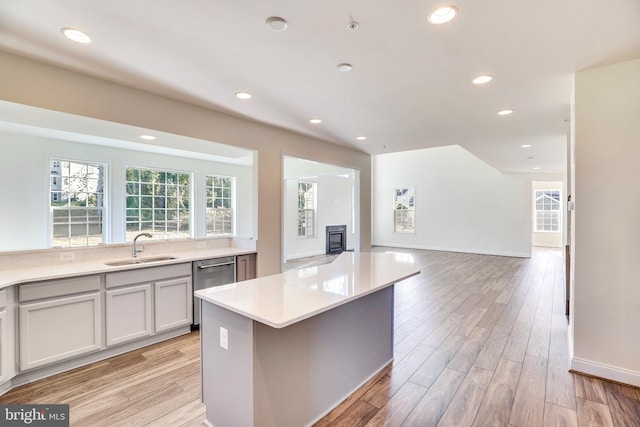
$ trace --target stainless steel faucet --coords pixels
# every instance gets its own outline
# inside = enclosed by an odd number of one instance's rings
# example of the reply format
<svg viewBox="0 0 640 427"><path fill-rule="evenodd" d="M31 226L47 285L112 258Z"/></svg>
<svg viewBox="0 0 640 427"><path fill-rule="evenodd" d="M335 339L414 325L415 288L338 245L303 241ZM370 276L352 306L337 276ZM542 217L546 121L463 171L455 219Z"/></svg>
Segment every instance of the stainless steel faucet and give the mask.
<svg viewBox="0 0 640 427"><path fill-rule="evenodd" d="M144 236L145 237L150 238L154 237L151 234L147 233L141 233L137 235L136 235L133 240L132 254L134 258L138 256L136 255L143 250L141 249L137 249L137 239Z"/></svg>

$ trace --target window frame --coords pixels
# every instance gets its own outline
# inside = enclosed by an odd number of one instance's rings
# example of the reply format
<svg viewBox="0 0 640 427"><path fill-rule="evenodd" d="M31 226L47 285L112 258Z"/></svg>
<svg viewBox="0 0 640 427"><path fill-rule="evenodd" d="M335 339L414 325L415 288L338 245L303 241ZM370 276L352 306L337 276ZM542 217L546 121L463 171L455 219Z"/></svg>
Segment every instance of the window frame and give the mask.
<svg viewBox="0 0 640 427"><path fill-rule="evenodd" d="M314 238L317 237L317 215L318 193L318 183L316 182L304 180L297 180L297 193L298 191L297 204L296 235L298 239ZM310 185L312 199L305 196L304 201L301 207L301 186L302 184ZM312 207L306 205L311 201ZM304 191L306 196L308 189Z"/></svg>
<svg viewBox="0 0 640 427"><path fill-rule="evenodd" d="M193 172L176 169L131 165L125 165L124 170L124 224L125 242L130 242L136 234L147 232L151 234L155 240L176 240L194 237L194 216L193 203L194 185ZM155 182L141 181L141 176L136 180L134 176L129 180L129 170L136 170L138 174L146 172L165 174L165 182ZM175 184L170 184L176 191L175 197L155 193L156 187L163 187L167 191L167 175L177 175ZM180 183L181 178L186 176L188 180L186 186L188 193L186 199L188 206L184 207L179 204L185 200L182 189L185 185ZM129 205L129 197L138 197L137 207ZM142 185L152 186L152 192L143 194ZM156 202L165 197L165 207L156 207ZM186 220L188 231L181 231L181 223ZM138 220L133 220L132 212L138 210ZM141 218L143 209L147 216L151 213L151 219ZM138 230L130 230L130 224L138 224ZM177 229L169 230L169 223L175 223ZM169 199L175 199L175 207L170 206ZM151 228L143 228L144 223L151 224ZM138 183L137 193L130 193L130 191L136 191L135 184ZM156 228L156 224L165 224L160 228Z"/></svg>
<svg viewBox="0 0 640 427"><path fill-rule="evenodd" d="M83 159L78 159L61 156L51 156L48 160L49 175L48 192L49 222L48 243L51 248L80 248L100 245L108 242L108 224L107 217L109 209L108 178L108 163ZM84 195L86 203L89 203L90 197L94 195L96 205L74 206L70 204L75 202L69 197L67 201L67 206L57 205L63 201L64 185L74 186L70 183L72 164L84 167L96 167L99 171L94 180L96 188L93 192L86 186L80 188L76 186L76 191L67 190L68 194ZM63 225L67 225L67 237L56 237L56 229ZM54 174L54 168L62 169L66 163L70 171L66 181L64 173ZM74 239L72 228L78 229L85 226L86 232ZM55 221L63 217L55 213L68 210L68 221ZM92 224L99 225L100 230L99 234L90 234L89 230ZM89 221L91 211L96 211L94 216L98 215L99 221ZM79 180L88 181L94 179L89 177L89 169ZM77 214L84 210L86 221L78 220L83 216ZM66 245L56 243L66 239ZM54 191L53 185L60 189ZM85 243L79 244L73 242L81 242Z"/></svg>
<svg viewBox="0 0 640 427"><path fill-rule="evenodd" d="M415 234L415 216L416 194L415 187L394 187L393 192L393 232L403 234ZM401 191L413 193L409 196L411 197L410 204L407 209L398 209L399 200L399 196L398 192L403 192ZM411 218L411 223L410 228L402 227L400 222L398 221L400 212L408 214L402 216Z"/></svg>
<svg viewBox="0 0 640 427"><path fill-rule="evenodd" d="M234 236L236 228L236 177L232 176L216 174L207 174L205 178L205 237L228 236ZM209 185L209 178L213 179L217 178L230 180L229 190L230 194L228 198L224 196L224 191L227 187L223 186L221 187L223 195L222 200L230 200L229 207L217 208L214 206L216 198L215 193L216 185ZM215 232L215 225L218 221L214 219L212 229L210 225L209 215L212 211L214 218L217 212L230 211L230 220L222 220L222 224L230 223L230 230L226 233L224 225L222 232ZM209 207L210 197L212 206Z"/></svg>
<svg viewBox="0 0 640 427"><path fill-rule="evenodd" d="M533 222L534 232L539 233L558 233L562 232L562 217L561 213L562 209L562 190L558 188L550 188L548 189L534 189L533 194ZM556 229L553 229L553 216L552 214L549 225L552 229L548 230L544 230L545 222L543 217L542 225L539 223L539 213L555 213L557 220ZM537 200L542 197L548 197L550 204L556 202L558 207L555 209L538 209ZM554 200L553 197L544 193L552 193L557 191L558 195L558 201ZM538 196L539 192L542 195ZM543 202L543 208L545 205Z"/></svg>

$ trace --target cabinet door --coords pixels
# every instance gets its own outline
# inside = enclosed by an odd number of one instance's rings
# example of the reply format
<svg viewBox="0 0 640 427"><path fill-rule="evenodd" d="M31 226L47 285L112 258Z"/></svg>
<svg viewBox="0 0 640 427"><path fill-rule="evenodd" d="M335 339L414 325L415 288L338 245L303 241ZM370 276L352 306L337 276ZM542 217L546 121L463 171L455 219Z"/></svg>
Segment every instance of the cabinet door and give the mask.
<svg viewBox="0 0 640 427"><path fill-rule="evenodd" d="M4 310L0 310L0 383L1 383L8 379L8 349L10 348L8 340L7 317L7 310L3 309Z"/></svg>
<svg viewBox="0 0 640 427"><path fill-rule="evenodd" d="M237 272L236 276L238 282L242 281L256 278L256 254L249 254L247 255L243 255L237 256Z"/></svg>
<svg viewBox="0 0 640 427"><path fill-rule="evenodd" d="M107 347L150 335L152 334L151 295L151 284L140 285L110 290L106 292L106 325Z"/></svg>
<svg viewBox="0 0 640 427"><path fill-rule="evenodd" d="M101 349L101 329L100 296L99 292L85 295L61 298L37 303L24 304L19 307L20 319L20 369L24 370L33 368L97 350Z"/></svg>
<svg viewBox="0 0 640 427"><path fill-rule="evenodd" d="M177 279L159 282L155 282L155 331L159 332L190 324L192 323L192 312L193 298L191 277L187 277Z"/></svg>

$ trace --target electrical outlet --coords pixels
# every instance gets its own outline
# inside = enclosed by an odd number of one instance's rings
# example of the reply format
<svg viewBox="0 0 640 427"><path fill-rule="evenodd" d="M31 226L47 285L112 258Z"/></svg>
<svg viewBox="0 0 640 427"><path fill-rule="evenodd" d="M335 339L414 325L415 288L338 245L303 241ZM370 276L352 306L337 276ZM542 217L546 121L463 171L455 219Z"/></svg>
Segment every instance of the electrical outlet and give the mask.
<svg viewBox="0 0 640 427"><path fill-rule="evenodd" d="M228 331L225 327L220 327L220 345L223 349L228 350Z"/></svg>
<svg viewBox="0 0 640 427"><path fill-rule="evenodd" d="M197 243L197 249L205 249L206 247L206 242L204 241L200 241L198 242Z"/></svg>
<svg viewBox="0 0 640 427"><path fill-rule="evenodd" d="M75 260L75 252L63 252L61 253L60 254L60 260L63 261L71 261Z"/></svg>

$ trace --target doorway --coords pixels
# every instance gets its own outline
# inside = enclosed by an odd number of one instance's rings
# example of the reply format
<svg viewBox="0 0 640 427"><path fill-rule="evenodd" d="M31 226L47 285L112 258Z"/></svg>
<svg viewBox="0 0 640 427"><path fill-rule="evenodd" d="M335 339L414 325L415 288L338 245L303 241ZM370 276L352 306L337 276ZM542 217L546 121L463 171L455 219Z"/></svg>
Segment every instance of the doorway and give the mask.
<svg viewBox="0 0 640 427"><path fill-rule="evenodd" d="M284 155L284 171L283 259L285 263L291 260L322 255L327 253L327 227L340 227L345 229L343 247L347 250L353 250L358 248L359 214L359 171L349 168Z"/></svg>

